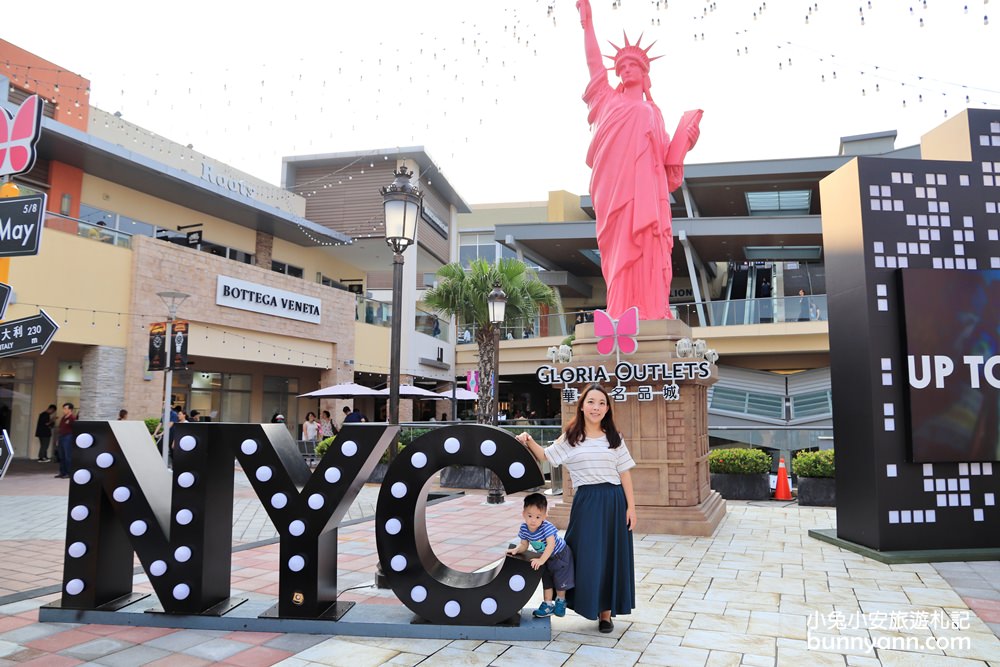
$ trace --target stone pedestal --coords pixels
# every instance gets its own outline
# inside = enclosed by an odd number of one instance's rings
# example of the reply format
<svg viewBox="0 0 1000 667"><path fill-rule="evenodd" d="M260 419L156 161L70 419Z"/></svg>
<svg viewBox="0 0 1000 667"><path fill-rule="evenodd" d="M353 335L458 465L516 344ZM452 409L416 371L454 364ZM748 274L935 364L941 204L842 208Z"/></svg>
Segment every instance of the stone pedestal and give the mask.
<svg viewBox="0 0 1000 667"><path fill-rule="evenodd" d="M641 385L652 386L652 401L643 401L631 394L623 402L613 401L612 406L615 421L637 465L632 471L639 531L643 533L711 536L726 513L725 500L710 487L708 457L709 448L707 402L707 388L717 380L717 371L713 365L711 378L698 380L678 380L680 399L671 402L663 398L662 387L671 381L655 380L633 381L623 383L628 393L636 392ZM690 336L690 327L677 320L641 321L636 354L620 356L621 361L637 364L685 361L675 356L675 340ZM568 367L603 366L613 378L617 360L615 355L603 356L597 353L592 323L577 324L573 360ZM569 475L565 475L562 502L550 507L549 520L562 529L566 528L573 499L573 486ZM564 428L575 415L575 403L562 403L562 419ZM618 382L613 379L603 385L610 391ZM569 384L581 391L587 384Z"/></svg>

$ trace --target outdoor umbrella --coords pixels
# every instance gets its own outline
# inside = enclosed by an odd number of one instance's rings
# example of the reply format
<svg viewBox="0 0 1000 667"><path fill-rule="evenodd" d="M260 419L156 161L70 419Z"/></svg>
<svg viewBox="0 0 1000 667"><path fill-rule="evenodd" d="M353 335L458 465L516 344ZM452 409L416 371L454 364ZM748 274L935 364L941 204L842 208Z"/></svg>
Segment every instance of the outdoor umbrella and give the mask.
<svg viewBox="0 0 1000 667"><path fill-rule="evenodd" d="M478 400L478 396L476 393L465 388L455 388L455 396L456 400ZM447 390L439 393L442 398L450 400L452 397L452 390Z"/></svg>
<svg viewBox="0 0 1000 667"><path fill-rule="evenodd" d="M445 396L423 388L408 384L401 384L399 388L399 396L405 398L422 398L438 400L449 398L449 396ZM375 393L379 396L389 396L389 388L387 387Z"/></svg>
<svg viewBox="0 0 1000 667"><path fill-rule="evenodd" d="M367 396L375 396L382 395L377 390L358 384L349 382L330 386L300 395L298 397L315 398L339 398L344 399Z"/></svg>

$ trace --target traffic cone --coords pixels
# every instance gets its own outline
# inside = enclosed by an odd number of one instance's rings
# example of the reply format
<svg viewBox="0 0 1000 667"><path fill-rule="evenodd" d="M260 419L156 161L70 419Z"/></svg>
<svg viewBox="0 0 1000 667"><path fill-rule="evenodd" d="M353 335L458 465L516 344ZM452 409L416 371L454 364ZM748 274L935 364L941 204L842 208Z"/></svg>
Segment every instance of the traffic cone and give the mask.
<svg viewBox="0 0 1000 667"><path fill-rule="evenodd" d="M783 456L779 461L774 499L788 501L792 500L787 472Z"/></svg>

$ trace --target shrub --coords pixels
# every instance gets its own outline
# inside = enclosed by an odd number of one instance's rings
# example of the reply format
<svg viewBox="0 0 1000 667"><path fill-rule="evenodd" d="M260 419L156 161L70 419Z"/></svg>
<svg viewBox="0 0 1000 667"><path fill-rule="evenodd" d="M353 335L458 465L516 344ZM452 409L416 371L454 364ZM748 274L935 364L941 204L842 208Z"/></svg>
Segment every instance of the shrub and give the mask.
<svg viewBox="0 0 1000 667"><path fill-rule="evenodd" d="M143 420L151 436L154 433L157 427L160 423L161 419L160 417L150 417Z"/></svg>
<svg viewBox="0 0 1000 667"><path fill-rule="evenodd" d="M772 457L762 450L750 448L721 448L710 451L708 458L710 473L735 474L754 474L769 473L772 463Z"/></svg>
<svg viewBox="0 0 1000 667"><path fill-rule="evenodd" d="M432 429L420 428L407 428L403 427L400 431L398 438L400 452L409 444L414 440ZM318 442L315 447L316 456L321 458L328 451L329 447L335 439L334 435ZM389 452L390 448L387 448L380 460L381 463L389 463Z"/></svg>
<svg viewBox="0 0 1000 667"><path fill-rule="evenodd" d="M335 436L331 436L317 442L314 449L316 456L320 458L326 453L331 443L335 440Z"/></svg>
<svg viewBox="0 0 1000 667"><path fill-rule="evenodd" d="M792 470L795 475L802 477L835 478L835 472L834 449L817 451L801 451L794 458L792 462Z"/></svg>

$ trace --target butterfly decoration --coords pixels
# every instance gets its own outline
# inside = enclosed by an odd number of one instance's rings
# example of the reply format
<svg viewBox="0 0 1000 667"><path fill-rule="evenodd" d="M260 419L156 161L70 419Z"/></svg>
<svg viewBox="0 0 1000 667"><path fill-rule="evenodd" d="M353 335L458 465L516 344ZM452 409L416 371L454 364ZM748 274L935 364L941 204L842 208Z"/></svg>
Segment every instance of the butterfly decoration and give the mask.
<svg viewBox="0 0 1000 667"><path fill-rule="evenodd" d="M616 349L625 354L631 354L637 351L637 342L635 337L638 333L639 312L637 307L632 307L625 311L619 319L615 320L610 317L606 311L598 310L594 311L594 333L598 337L597 348L598 353L602 355L611 355Z"/></svg>
<svg viewBox="0 0 1000 667"><path fill-rule="evenodd" d="M4 108L0 106L0 159L0 177L30 171L35 161L36 154L35 145L40 137L43 102L38 95L32 95L25 100L13 116Z"/></svg>

